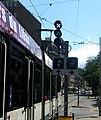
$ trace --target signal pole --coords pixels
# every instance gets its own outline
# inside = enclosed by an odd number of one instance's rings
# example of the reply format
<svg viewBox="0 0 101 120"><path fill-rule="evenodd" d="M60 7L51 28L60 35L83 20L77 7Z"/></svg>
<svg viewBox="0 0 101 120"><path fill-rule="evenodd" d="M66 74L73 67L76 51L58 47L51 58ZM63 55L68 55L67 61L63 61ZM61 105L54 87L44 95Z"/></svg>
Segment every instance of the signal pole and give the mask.
<svg viewBox="0 0 101 120"><path fill-rule="evenodd" d="M69 76L65 75L64 86L64 116L67 116L68 114L68 77ZM68 57L68 51L69 41L65 41L65 58Z"/></svg>
<svg viewBox="0 0 101 120"><path fill-rule="evenodd" d="M62 24L60 20L58 20L54 22L54 25L56 29L54 32L54 34L56 37L54 41L54 42L58 49L58 58L60 55L60 47L62 42L61 39L62 33L60 29L62 28ZM58 120L58 82L60 74L58 73L60 73L58 69L57 73L58 72L57 76L56 85L56 107L57 111L56 115L57 119ZM61 66L59 62L58 64L58 67Z"/></svg>

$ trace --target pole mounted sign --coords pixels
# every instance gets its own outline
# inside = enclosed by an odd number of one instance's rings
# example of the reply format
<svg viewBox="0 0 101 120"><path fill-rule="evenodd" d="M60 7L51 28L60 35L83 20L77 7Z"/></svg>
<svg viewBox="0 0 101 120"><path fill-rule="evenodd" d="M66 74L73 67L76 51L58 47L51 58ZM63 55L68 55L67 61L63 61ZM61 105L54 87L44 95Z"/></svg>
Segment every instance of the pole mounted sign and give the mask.
<svg viewBox="0 0 101 120"><path fill-rule="evenodd" d="M55 59L54 57L53 64L53 75L64 75L64 58L62 57L56 57Z"/></svg>
<svg viewBox="0 0 101 120"><path fill-rule="evenodd" d="M78 58L76 57L67 57L66 59L66 63L65 74L68 75L75 75L73 76L77 75L78 63Z"/></svg>
<svg viewBox="0 0 101 120"><path fill-rule="evenodd" d="M53 75L75 75L73 76L77 75L78 71L78 58L76 57L69 57L65 58L61 57L56 57L55 59L54 57L53 64Z"/></svg>

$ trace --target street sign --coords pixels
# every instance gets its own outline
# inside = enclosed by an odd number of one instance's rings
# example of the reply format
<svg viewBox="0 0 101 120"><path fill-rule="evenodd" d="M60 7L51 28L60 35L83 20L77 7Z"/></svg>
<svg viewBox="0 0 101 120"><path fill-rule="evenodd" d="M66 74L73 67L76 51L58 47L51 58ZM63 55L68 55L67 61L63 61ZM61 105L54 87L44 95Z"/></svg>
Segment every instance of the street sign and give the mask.
<svg viewBox="0 0 101 120"><path fill-rule="evenodd" d="M65 66L64 58L62 57L57 57L53 59L53 75L64 75L64 64Z"/></svg>
<svg viewBox="0 0 101 120"><path fill-rule="evenodd" d="M61 57L56 57L55 59L54 57L53 64L53 75L73 75L74 76L78 74L78 58L76 57L69 57L65 58Z"/></svg>
<svg viewBox="0 0 101 120"><path fill-rule="evenodd" d="M78 74L78 58L76 57L67 57L66 60L65 73L67 75L73 75L74 76Z"/></svg>

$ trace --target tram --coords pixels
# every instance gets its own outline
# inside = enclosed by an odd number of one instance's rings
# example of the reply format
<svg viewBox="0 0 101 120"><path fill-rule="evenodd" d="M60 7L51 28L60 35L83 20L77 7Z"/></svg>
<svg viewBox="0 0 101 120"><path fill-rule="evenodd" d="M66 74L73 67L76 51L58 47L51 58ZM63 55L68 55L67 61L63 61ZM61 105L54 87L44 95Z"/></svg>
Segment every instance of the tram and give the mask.
<svg viewBox="0 0 101 120"><path fill-rule="evenodd" d="M42 115L42 93L41 95L42 87L42 80L41 82L42 74L42 52L40 47L31 37L27 32L14 17L2 3L1 1L0 4L0 120L40 120ZM54 87L55 87L54 83L51 83L50 80L51 75L50 74L52 70L52 61L45 53L45 57L46 63L45 61L46 74L45 78L48 79L44 82L46 82L45 91L46 98L45 105L45 116L50 116L56 108L55 105L55 101L56 101L54 97ZM52 91L53 93L51 98L49 98L51 92L50 91L50 84L52 84L53 89Z"/></svg>

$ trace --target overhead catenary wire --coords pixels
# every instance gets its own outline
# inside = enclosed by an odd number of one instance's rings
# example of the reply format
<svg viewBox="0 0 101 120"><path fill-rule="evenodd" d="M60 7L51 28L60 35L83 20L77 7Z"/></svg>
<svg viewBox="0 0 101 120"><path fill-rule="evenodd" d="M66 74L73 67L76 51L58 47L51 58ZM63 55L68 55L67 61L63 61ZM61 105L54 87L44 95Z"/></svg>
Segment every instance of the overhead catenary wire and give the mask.
<svg viewBox="0 0 101 120"><path fill-rule="evenodd" d="M62 4L67 2L71 2L76 1L78 0L64 0L66 1L62 1L58 2L60 1L50 3L38 4L33 6L44 6L49 5L50 6L56 4ZM33 7L31 6L25 6L28 7Z"/></svg>
<svg viewBox="0 0 101 120"><path fill-rule="evenodd" d="M35 6L39 6L48 5L48 7L44 10L42 10L44 11L40 13L40 16L49 9L52 5L57 4L62 4L67 2L71 2L76 1L78 0L66 0L68 1L63 1L50 3L41 4L35 5L34 6L35 11L37 12L37 9L36 11ZM33 7L33 3L32 4L31 0L29 0L32 5L32 6L25 6L28 7ZM36 14L35 16L37 16ZM38 14L39 16L39 13Z"/></svg>
<svg viewBox="0 0 101 120"><path fill-rule="evenodd" d="M79 14L79 1L81 0L78 0L77 12L76 19L76 23L75 34L77 33L78 20ZM75 42L76 40L76 35L75 37Z"/></svg>
<svg viewBox="0 0 101 120"><path fill-rule="evenodd" d="M62 1L58 2L48 3L36 5L34 5L35 12L36 11L35 6L39 6L48 5L48 7L40 13L40 16L49 9L52 5L57 4L61 4L67 2L71 2L76 1L78 0L70 0L66 1ZM33 7L33 4L32 4L31 0L30 1L32 5L32 6L25 6L28 7ZM39 13L38 12L38 14L39 14Z"/></svg>
<svg viewBox="0 0 101 120"><path fill-rule="evenodd" d="M45 21L53 25L55 25L53 23L49 21L45 18L41 17L38 11L36 10L35 5L34 6L31 0L29 0L35 11L36 11L37 15L34 15L39 18L42 23L42 24L45 29L44 23L43 25L43 21ZM90 42L92 42L87 39L77 34L75 33L77 32L74 33L66 29L62 28L63 30L75 36L76 37L80 38L86 41ZM68 2L77 1L77 0L67 0L69 1L64 1L61 3ZM75 21L78 21L78 14L79 8L79 4L78 2L78 7L77 14L77 20ZM62 2L55 2L54 3L54 4L58 3L57 4ZM76 27L77 27L78 22L76 22ZM50 2L51 5L50 6L53 4L53 3L51 4ZM81 1L79 0L78 0L79 1L77 2ZM41 14L42 14L42 13L41 12ZM77 29L78 28L76 28L76 29Z"/></svg>
<svg viewBox="0 0 101 120"><path fill-rule="evenodd" d="M29 0L29 1L33 7L37 14L36 16L39 17L40 20L44 28L45 28L45 26L39 13L35 7L31 0ZM47 33L47 32L46 31L46 33Z"/></svg>
<svg viewBox="0 0 101 120"><path fill-rule="evenodd" d="M40 16L48 10L51 6L48 7L43 11L40 13Z"/></svg>

